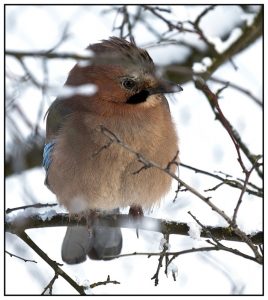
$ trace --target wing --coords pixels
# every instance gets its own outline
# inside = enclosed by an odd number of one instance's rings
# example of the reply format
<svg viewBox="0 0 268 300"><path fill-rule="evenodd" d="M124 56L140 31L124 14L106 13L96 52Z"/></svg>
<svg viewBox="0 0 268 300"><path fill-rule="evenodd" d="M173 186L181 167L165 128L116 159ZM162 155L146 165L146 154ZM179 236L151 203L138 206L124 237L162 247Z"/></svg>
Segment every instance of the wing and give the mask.
<svg viewBox="0 0 268 300"><path fill-rule="evenodd" d="M53 150L56 144L56 137L59 131L63 125L65 120L73 111L68 104L68 101L61 99L56 99L52 104L48 110L46 116L47 116L46 127L46 143L44 147L43 154L43 166L46 172L45 184L49 187L48 178L48 174L49 168L53 160Z"/></svg>
<svg viewBox="0 0 268 300"><path fill-rule="evenodd" d="M56 99L52 104L48 110L46 114L47 118L46 125L46 142L48 142L53 139L55 138L55 137L58 133L60 129L63 125L66 118L69 115L74 111L71 107L69 99Z"/></svg>

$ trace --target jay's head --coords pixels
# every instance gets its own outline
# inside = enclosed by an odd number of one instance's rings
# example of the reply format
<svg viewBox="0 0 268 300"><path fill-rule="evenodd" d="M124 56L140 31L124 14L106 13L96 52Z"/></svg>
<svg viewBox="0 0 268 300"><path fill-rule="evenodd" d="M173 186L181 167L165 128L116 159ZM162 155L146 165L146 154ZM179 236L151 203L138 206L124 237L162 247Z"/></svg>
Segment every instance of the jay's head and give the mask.
<svg viewBox="0 0 268 300"><path fill-rule="evenodd" d="M152 95L177 92L183 90L179 85L162 80L157 76L154 64L150 56L146 51L127 41L116 37L112 37L108 40L104 40L100 43L90 45L87 49L91 50L94 55L89 65L85 66L78 64L72 69L66 82L67 85L73 86L77 86L91 83L96 85L97 91L93 98L96 99L110 103L136 105L150 100Z"/></svg>

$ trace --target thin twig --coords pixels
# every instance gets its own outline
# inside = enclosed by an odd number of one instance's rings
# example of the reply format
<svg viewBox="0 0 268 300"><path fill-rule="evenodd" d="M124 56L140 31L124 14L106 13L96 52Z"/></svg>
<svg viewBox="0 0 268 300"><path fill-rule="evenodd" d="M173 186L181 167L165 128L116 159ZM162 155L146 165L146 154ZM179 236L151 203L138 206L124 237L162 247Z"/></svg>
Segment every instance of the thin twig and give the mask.
<svg viewBox="0 0 268 300"><path fill-rule="evenodd" d="M17 57L19 62L21 65L23 69L27 76L31 81L37 88L41 88L42 90L43 86L35 77L29 69L24 61L22 57Z"/></svg>
<svg viewBox="0 0 268 300"><path fill-rule="evenodd" d="M41 294L41 295L45 295L46 292L49 288L49 295L52 295L53 285L57 278L58 278L58 274L56 272L55 274L51 280L48 284L44 289L42 293Z"/></svg>
<svg viewBox="0 0 268 300"><path fill-rule="evenodd" d="M165 256L166 260L166 266L165 271L166 273L168 262L168 257L167 253L169 246L168 242L169 240L169 235L167 234L165 234L164 237L165 240L163 244L163 249L160 254L159 256L157 268L156 272L151 279L152 280L154 280L155 286L157 286L159 282L159 274L160 270L163 265L163 260Z"/></svg>
<svg viewBox="0 0 268 300"><path fill-rule="evenodd" d="M10 251L5 250L5 254L6 253L10 255L10 257L15 257L19 259L24 261L25 262L30 262L37 263L37 261L23 258L14 254L9 252Z"/></svg>
<svg viewBox="0 0 268 300"><path fill-rule="evenodd" d="M90 285L90 288L94 288L101 285L114 284L119 284L121 283L115 280L110 280L110 277L109 274L106 281L97 282Z"/></svg>
<svg viewBox="0 0 268 300"><path fill-rule="evenodd" d="M189 210L188 213L195 221L202 229L207 235L208 236L215 242L217 246L222 244L219 243L219 240L215 237L214 237L210 231L198 220L196 216L194 216Z"/></svg>
<svg viewBox="0 0 268 300"><path fill-rule="evenodd" d="M243 253L239 251L238 250L223 246L222 248L213 244L213 246L208 246L204 247L194 248L178 251L166 252L165 255L173 257L169 259L168 264L170 264L173 260L179 256L191 253L211 251L215 251L224 250L224 251L232 253L236 255L241 256L244 258L258 263L257 259L254 257ZM146 256L149 258L152 256L161 256L163 252L131 252L133 253L120 254L115 256L111 256L108 258L115 259L124 257L135 256Z"/></svg>
<svg viewBox="0 0 268 300"><path fill-rule="evenodd" d="M167 26L169 31L176 30L177 30L180 32L185 32L196 33L196 31L191 29L185 28L183 27L181 22L177 22L177 24L175 24L168 20L159 13L155 7L148 5L142 5L144 9L145 10L149 11L154 15L164 22Z"/></svg>
<svg viewBox="0 0 268 300"><path fill-rule="evenodd" d="M207 15L208 13L209 12L215 8L217 6L215 5L211 5L209 6L202 11L197 17L194 23L195 23L195 25L199 26L201 21L203 17Z"/></svg>
<svg viewBox="0 0 268 300"><path fill-rule="evenodd" d="M50 59L64 59L83 60L89 61L92 59L92 55L88 54L89 55L84 55L73 53L64 52L58 53L54 52L50 52L50 50L42 51L19 51L7 50L6 49L5 54L9 56L12 56L20 60L24 57L38 57Z"/></svg>
<svg viewBox="0 0 268 300"><path fill-rule="evenodd" d="M248 182L251 174L255 167L255 164L257 164L257 159L256 162L249 171L247 171L245 175L245 179L244 184L242 189L238 200L236 206L234 210L234 212L232 220L233 223L236 224L236 221L239 208L242 202L242 199L247 187Z"/></svg>
<svg viewBox="0 0 268 300"><path fill-rule="evenodd" d="M220 121L225 129L229 135L235 147L238 157L238 161L244 173L248 172L247 171L247 170L242 159L240 151L240 146L235 137L233 129L229 122L225 117L219 105L217 95L212 92L209 88L207 84L200 78L197 78L195 82L196 83L196 87L202 91L206 96L208 99L213 110L216 115L218 120L220 120Z"/></svg>
<svg viewBox="0 0 268 300"><path fill-rule="evenodd" d="M134 36L132 32L133 28L133 24L131 24L130 17L130 15L127 8L127 5L123 5L118 11L118 12L122 13L123 17L122 19L122 23L116 28L114 29L119 29L120 31L120 37L125 39L125 38L129 37L131 42L135 44L135 40ZM125 25L127 28L127 34L124 34L124 29Z"/></svg>
<svg viewBox="0 0 268 300"><path fill-rule="evenodd" d="M221 181L221 184L218 185L221 186L219 185L225 184L230 186L241 190L243 188L244 180L241 179L241 180L243 184L242 184L238 181L237 180L224 178L218 175L201 169L188 165L184 163L180 163L180 167L183 167L193 171L196 173L198 173L206 175L212 177ZM247 188L246 187L246 192L248 192L248 193L259 197L263 197L263 192L262 188L256 186L251 183L248 183L248 185L252 185L253 188L257 190L255 191L251 189ZM217 188L212 188L207 190L205 191L214 190ZM233 177L230 175L228 175L228 177ZM225 176L227 175L225 174L224 174Z"/></svg>
<svg viewBox="0 0 268 300"><path fill-rule="evenodd" d="M38 208L51 207L58 206L58 204L56 203L48 203L44 204L40 203L35 203L37 204L28 205L12 208L10 208L6 209L6 214L8 214L17 210L22 210L22 209L24 210L30 208Z"/></svg>
<svg viewBox="0 0 268 300"><path fill-rule="evenodd" d="M198 77L195 81L196 88L202 91L207 98L215 115L217 120L219 120L227 132L231 139L235 147L238 157L238 161L244 173L248 172L246 168L242 159L241 153L240 149L245 154L255 168L254 168L260 177L263 177L263 173L255 163L259 156L254 155L250 153L250 152L246 146L242 141L237 131L233 127L230 123L225 117L219 105L217 96L213 93L205 82L202 78Z"/></svg>
<svg viewBox="0 0 268 300"><path fill-rule="evenodd" d="M212 5L204 9L196 19L194 22L190 21L188 21L193 27L194 28L196 32L207 46L211 51L213 56L216 57L219 55L217 51L216 50L215 45L208 40L200 26L200 23L203 17L210 11L214 9L216 5Z"/></svg>
<svg viewBox="0 0 268 300"><path fill-rule="evenodd" d="M249 97L257 104L261 107L263 106L262 100L261 102L256 96L254 96L252 92L247 89L236 84L232 82L227 81L217 78L214 76L213 76L209 78L209 81L220 83L225 85L228 84L228 87L232 88L243 93Z"/></svg>

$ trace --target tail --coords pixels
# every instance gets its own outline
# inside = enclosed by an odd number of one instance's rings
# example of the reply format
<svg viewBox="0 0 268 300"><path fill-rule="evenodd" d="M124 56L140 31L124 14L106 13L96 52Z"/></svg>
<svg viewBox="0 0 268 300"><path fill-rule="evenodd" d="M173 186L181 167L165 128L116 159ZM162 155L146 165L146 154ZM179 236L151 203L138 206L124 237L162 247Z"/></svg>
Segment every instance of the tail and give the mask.
<svg viewBox="0 0 268 300"><path fill-rule="evenodd" d="M87 255L92 259L105 260L109 259L110 256L114 256L120 254L122 247L122 234L120 228L113 228L101 226L95 226L90 230L85 226L76 226L68 227L62 245L62 257L63 261L69 264L77 264L82 262L86 260Z"/></svg>

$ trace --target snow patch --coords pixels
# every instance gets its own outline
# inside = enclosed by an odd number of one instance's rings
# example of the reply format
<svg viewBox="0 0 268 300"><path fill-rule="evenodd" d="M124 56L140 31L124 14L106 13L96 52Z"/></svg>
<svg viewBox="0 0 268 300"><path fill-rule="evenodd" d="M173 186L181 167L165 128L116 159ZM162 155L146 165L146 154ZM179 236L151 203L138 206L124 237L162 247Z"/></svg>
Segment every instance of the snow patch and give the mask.
<svg viewBox="0 0 268 300"><path fill-rule="evenodd" d="M209 57L204 57L202 60L202 64L207 67L210 67L211 66L213 62L211 58Z"/></svg>
<svg viewBox="0 0 268 300"><path fill-rule="evenodd" d="M168 266L167 271L168 276L170 273L171 273L175 281L178 275L178 268L172 261Z"/></svg>
<svg viewBox="0 0 268 300"><path fill-rule="evenodd" d="M159 250L163 251L165 247L166 250L170 250L170 245L165 238L162 238L160 241Z"/></svg>
<svg viewBox="0 0 268 300"><path fill-rule="evenodd" d="M91 289L89 279L88 281L87 279L83 281L82 285L86 294L88 295L92 295L93 294Z"/></svg>
<svg viewBox="0 0 268 300"><path fill-rule="evenodd" d="M242 34L243 33L241 29L239 28L234 28L229 37L226 41L222 41L219 37L207 37L208 40L213 44L214 44L216 51L220 54L221 54L227 50Z"/></svg>
<svg viewBox="0 0 268 300"><path fill-rule="evenodd" d="M195 240L201 240L200 234L201 234L202 229L197 223L193 222L188 222L187 224L189 228L189 231L188 232L190 237Z"/></svg>
<svg viewBox="0 0 268 300"><path fill-rule="evenodd" d="M253 14L245 14L241 15L241 20L246 21L247 26L251 26L253 24L255 17L255 15Z"/></svg>
<svg viewBox="0 0 268 300"><path fill-rule="evenodd" d="M52 96L56 96L62 98L67 98L71 97L75 95L79 95L88 96L94 95L97 91L97 89L96 85L92 84L83 84L85 85L75 86L67 86L67 85L62 87L52 88L49 89L49 94Z"/></svg>
<svg viewBox="0 0 268 300"><path fill-rule="evenodd" d="M206 67L203 63L197 62L194 63L192 68L194 73L201 73L206 72L207 68Z"/></svg>
<svg viewBox="0 0 268 300"><path fill-rule="evenodd" d="M39 214L40 218L44 221L48 220L48 221L52 219L52 216L53 218L56 214L57 216L57 211L53 209L52 209L50 210L49 210L43 213Z"/></svg>

